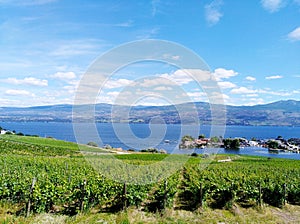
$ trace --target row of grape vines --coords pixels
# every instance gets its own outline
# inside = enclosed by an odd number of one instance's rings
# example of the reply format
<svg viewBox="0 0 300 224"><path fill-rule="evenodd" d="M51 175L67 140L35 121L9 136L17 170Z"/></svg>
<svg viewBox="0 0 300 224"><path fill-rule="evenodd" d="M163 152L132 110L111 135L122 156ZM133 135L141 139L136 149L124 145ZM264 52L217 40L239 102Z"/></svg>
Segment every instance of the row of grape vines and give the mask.
<svg viewBox="0 0 300 224"><path fill-rule="evenodd" d="M204 205L215 208L231 207L235 203L248 207L258 205L267 204L280 207L287 203L300 205L300 164L298 161L261 159L256 161L254 160L249 161L245 160L236 161L232 163L212 163L205 170L194 164L189 164L184 167L183 174L184 177L181 186L181 193L180 195L183 207L185 206L191 209L195 209Z"/></svg>
<svg viewBox="0 0 300 224"><path fill-rule="evenodd" d="M79 212L93 207L97 207L106 210L115 211L131 206L143 207L147 210L161 210L171 202L176 191L176 187L178 176L178 172L167 178L163 179L157 183L142 185L121 183L109 179L94 170L83 157L69 158L41 157L11 156L8 155L0 157L0 200L21 205L20 214L25 214L29 200L31 203L31 213L52 212L61 212L67 214L75 214ZM35 181L33 189L30 189L34 179ZM127 189L124 193L124 185Z"/></svg>
<svg viewBox="0 0 300 224"><path fill-rule="evenodd" d="M228 163L219 163L214 160L206 167L205 163L208 159L192 158L180 169L170 175L162 175L158 182L151 181L152 174L157 173L167 172L166 168L155 161L165 158L165 155L156 155L150 154L117 156L118 160L141 166L158 163L149 170L149 174L139 178L137 169L136 179L142 178L147 179L146 184L133 184L113 181L94 169L85 157L79 156L46 156L42 153L32 156L32 154L26 155L27 150L19 150L23 153L0 153L0 201L8 202L17 204L20 208L19 214L26 214L30 203L30 213L53 212L71 215L94 208L104 211L116 211L124 209L130 205L148 211L160 211L167 207L192 210L205 206L216 208L230 207L235 203L247 207L267 204L280 207L286 203L300 205L300 161L286 160L247 158L242 157ZM107 161L111 160L105 169L109 169L112 175L128 174L130 167L119 166L108 156ZM167 162L169 169L176 166L176 160ZM29 150L40 150L34 147ZM17 151L17 145L13 150Z"/></svg>

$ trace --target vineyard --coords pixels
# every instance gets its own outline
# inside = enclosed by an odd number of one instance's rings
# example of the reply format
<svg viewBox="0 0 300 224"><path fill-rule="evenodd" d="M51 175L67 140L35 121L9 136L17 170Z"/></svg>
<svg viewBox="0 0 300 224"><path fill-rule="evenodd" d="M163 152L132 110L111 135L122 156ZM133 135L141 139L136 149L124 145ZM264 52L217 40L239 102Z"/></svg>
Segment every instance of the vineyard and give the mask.
<svg viewBox="0 0 300 224"><path fill-rule="evenodd" d="M232 162L221 163L216 160L225 157L220 155L215 158L206 158L182 156L174 156L174 159L166 162L168 167L177 167L176 161L181 157L187 157L188 161L181 169L177 169L169 175L162 175L158 182L151 182L152 173L161 173L166 172L165 167L160 165L159 161L165 159L167 155L157 154L137 154L115 155L118 160L124 163L142 166L153 164L158 164L144 177L148 184L132 184L124 182L116 182L108 178L100 172L97 172L75 147L66 143L62 145L54 144L54 140L41 144L40 140L30 141L19 138L0 138L0 201L18 205L17 215L24 216L37 213L49 212L71 216L92 209L96 209L101 212L115 212L131 207L135 207L140 210L151 212L160 212L167 208L194 211L202 207L219 208L230 208L235 204L244 207L251 207L269 205L280 207L287 203L300 206L300 162L295 160L273 159L241 156L232 156ZM110 167L110 172L117 176L127 174L129 170L124 170L116 165ZM112 160L110 155L101 155L102 160ZM97 155L91 158L97 160Z"/></svg>

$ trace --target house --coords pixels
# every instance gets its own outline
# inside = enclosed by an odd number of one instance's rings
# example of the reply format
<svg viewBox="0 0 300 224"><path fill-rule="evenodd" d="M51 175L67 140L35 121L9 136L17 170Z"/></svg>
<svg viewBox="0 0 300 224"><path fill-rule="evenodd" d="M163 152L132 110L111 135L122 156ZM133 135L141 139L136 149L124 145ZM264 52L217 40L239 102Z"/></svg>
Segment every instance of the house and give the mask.
<svg viewBox="0 0 300 224"><path fill-rule="evenodd" d="M250 146L253 147L258 147L259 145L260 144L256 141L250 140L249 143Z"/></svg>
<svg viewBox="0 0 300 224"><path fill-rule="evenodd" d="M196 139L195 142L198 146L205 145L207 145L209 143L209 139L207 138L203 138L201 139Z"/></svg>

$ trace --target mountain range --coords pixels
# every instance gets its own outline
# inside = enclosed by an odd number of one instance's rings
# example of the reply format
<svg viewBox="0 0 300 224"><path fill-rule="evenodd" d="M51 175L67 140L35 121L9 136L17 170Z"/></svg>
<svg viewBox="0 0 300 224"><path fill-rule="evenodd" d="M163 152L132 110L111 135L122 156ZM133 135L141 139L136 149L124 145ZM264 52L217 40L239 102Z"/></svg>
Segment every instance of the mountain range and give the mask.
<svg viewBox="0 0 300 224"><path fill-rule="evenodd" d="M211 111L211 104L204 102L198 102L194 103L187 103L178 105L160 106L116 106L109 104L95 104L95 120L98 122L120 122L143 123L149 123L153 118L160 117L167 123L172 124L183 123L193 123L193 117L198 116L201 124L211 124L212 120ZM257 125L284 126L300 126L300 101L290 100L285 101L279 101L267 104L250 106L225 106L226 110L226 125L248 125L253 126ZM85 120L80 118L80 114L73 112L73 105L49 105L51 106L19 107L0 107L0 122L29 122L33 121L44 122L71 122L73 117L78 120ZM129 118L125 119L122 111L129 111ZM89 105L80 105L80 111L84 111ZM189 109L193 106L197 109L197 114ZM177 108L184 112L183 115L178 113ZM112 108L114 109L112 113Z"/></svg>

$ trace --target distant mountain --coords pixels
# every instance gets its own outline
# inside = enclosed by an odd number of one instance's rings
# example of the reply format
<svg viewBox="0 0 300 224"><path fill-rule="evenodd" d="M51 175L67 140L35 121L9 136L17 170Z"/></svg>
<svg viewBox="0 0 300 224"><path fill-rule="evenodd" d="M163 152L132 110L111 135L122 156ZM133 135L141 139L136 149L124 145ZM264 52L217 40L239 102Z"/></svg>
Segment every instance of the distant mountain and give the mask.
<svg viewBox="0 0 300 224"><path fill-rule="evenodd" d="M99 104L95 105L95 118L97 122L120 122L143 123L148 123L152 120L158 117L162 118L167 123L172 123L174 124L182 122L187 123L193 123L195 116L198 116L202 124L211 124L212 119L211 115L210 104L203 102L198 102L196 103L187 103L178 105L160 106L136 106L132 107L124 106L115 106L108 104ZM287 101L279 101L272 103L262 105L248 106L226 106L226 121L227 125L260 125L283 126L300 126L300 101L289 100ZM58 122L71 122L73 116L78 120L84 120L84 117L82 118L80 113L72 113L73 105L52 105L50 106L43 106L22 108L16 107L0 107L0 121L4 122L7 121L38 121L49 122L53 121ZM85 111L87 107L92 105L76 106L81 111ZM192 105L196 108L198 113L196 115L191 109L190 109ZM124 112L129 111L129 119L125 119ZM179 116L178 110L184 113ZM112 113L112 108L114 109Z"/></svg>

